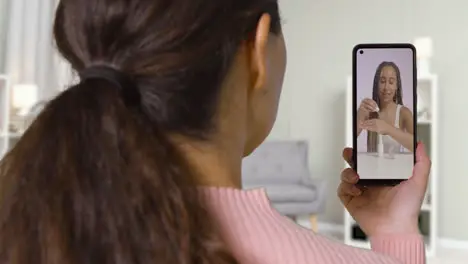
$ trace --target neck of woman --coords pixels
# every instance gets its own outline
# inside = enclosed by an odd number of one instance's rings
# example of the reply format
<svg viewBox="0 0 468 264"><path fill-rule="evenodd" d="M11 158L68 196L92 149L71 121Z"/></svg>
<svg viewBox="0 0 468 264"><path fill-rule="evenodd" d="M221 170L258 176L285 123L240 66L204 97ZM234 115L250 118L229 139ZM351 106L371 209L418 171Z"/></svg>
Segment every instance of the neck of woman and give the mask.
<svg viewBox="0 0 468 264"><path fill-rule="evenodd" d="M395 109L397 105L396 103L392 101L393 102L381 102L381 106L380 107L381 111L390 110L391 110Z"/></svg>
<svg viewBox="0 0 468 264"><path fill-rule="evenodd" d="M187 160L195 176L195 183L197 186L216 187L221 187L242 188L241 174L242 154L242 149L232 145L232 142L228 141L224 145L220 146L213 144L200 144L192 142L181 142L179 141L177 145Z"/></svg>

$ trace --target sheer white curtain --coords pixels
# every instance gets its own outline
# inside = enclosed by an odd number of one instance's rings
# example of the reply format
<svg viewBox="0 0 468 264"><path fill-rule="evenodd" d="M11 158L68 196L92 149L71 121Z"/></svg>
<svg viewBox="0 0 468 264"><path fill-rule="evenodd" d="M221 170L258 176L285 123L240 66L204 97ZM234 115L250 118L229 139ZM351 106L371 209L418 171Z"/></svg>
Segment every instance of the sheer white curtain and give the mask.
<svg viewBox="0 0 468 264"><path fill-rule="evenodd" d="M7 13L8 15L7 8L7 0L0 0L0 75L5 73L4 72L4 64L5 64L4 60L5 52L6 36L7 22L8 24Z"/></svg>
<svg viewBox="0 0 468 264"><path fill-rule="evenodd" d="M53 96L59 91L63 89L71 80L71 70L68 64L60 58L54 46L52 34L52 28L55 10L58 0L0 0L5 2L3 4L6 10L6 27L4 47L5 52L3 57L4 61L4 72L11 77L12 84L22 83L35 84L39 87L39 99L44 99Z"/></svg>

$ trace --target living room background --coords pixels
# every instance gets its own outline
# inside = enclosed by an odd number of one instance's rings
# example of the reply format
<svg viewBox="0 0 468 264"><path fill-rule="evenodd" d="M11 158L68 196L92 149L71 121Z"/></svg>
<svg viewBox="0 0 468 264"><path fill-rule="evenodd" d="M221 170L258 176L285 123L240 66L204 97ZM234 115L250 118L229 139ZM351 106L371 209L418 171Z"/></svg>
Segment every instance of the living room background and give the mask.
<svg viewBox="0 0 468 264"><path fill-rule="evenodd" d="M345 103L346 77L351 74L351 50L356 43L385 42L411 42L416 38L422 36L430 36L434 43L433 72L439 74L439 151L439 236L468 241L468 230L465 226L468 221L468 214L464 201L468 200L468 177L467 156L464 146L468 144L468 116L465 109L468 90L464 88L465 78L468 68L468 18L465 11L468 7L468 2L460 0L439 1L435 0L395 0L390 2L360 0L354 1L296 0L281 2L285 25L284 30L288 47L288 67L278 121L270 138L277 139L308 139L310 146L310 167L313 177L323 177L329 180L326 211L318 220L339 224L343 224L343 211L335 192L342 166L341 151L345 143Z"/></svg>
<svg viewBox="0 0 468 264"><path fill-rule="evenodd" d="M352 1L336 0L280 0L284 23L284 32L288 50L288 64L277 122L268 140L306 140L309 147L308 153L311 178L327 180L326 207L324 213L319 215L319 222L343 226L344 220L343 207L337 198L336 191L344 164L340 155L345 143L346 123L346 110L345 106L347 78L351 73L351 50L356 43L385 42L410 42L419 37L429 37L433 40L434 48L431 71L439 76L438 92L439 108L439 129L438 236L468 244L468 211L464 202L468 200L468 174L466 146L468 146L468 118L466 107L468 91L465 87L465 77L468 72L468 17L466 13L468 2L461 0L407 0L381 1L359 0ZM71 79L68 68L57 56L53 47L49 27L57 0L40 1L26 0L0 0L0 74L10 74L16 83L35 82L39 88L39 99L46 99L58 93ZM27 15L22 14L35 1L40 11L28 11ZM21 61L21 68L14 65L15 61ZM17 43L11 38L18 38ZM34 31L38 34L27 34ZM17 59L11 54L17 54ZM28 64L28 58L33 58Z"/></svg>

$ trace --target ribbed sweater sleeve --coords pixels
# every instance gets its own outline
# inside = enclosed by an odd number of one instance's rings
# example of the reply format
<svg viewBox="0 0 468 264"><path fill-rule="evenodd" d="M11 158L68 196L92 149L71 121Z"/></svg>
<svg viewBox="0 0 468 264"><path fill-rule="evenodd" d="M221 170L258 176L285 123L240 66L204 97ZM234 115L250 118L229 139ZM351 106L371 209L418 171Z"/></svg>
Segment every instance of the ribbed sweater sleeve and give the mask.
<svg viewBox="0 0 468 264"><path fill-rule="evenodd" d="M367 250L348 246L339 241L315 233L298 225L286 217L279 214L271 204L264 190L258 189L245 191L231 188L217 188L205 187L202 192L206 199L207 208L217 224L222 237L240 264L425 264L425 249L422 237L415 235L400 236L392 235L375 237L371 238L371 250Z"/></svg>
<svg viewBox="0 0 468 264"><path fill-rule="evenodd" d="M426 259L425 250L425 246L423 238L421 235L390 235L384 236L374 237L370 239L371 243L371 247L373 251L386 255L391 256L405 263L425 263Z"/></svg>

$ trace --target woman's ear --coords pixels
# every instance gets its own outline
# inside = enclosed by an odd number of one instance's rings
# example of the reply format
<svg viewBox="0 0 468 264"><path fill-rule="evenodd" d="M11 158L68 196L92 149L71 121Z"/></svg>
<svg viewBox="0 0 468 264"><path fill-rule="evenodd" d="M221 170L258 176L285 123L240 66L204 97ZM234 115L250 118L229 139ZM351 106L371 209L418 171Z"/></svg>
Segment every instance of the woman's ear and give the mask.
<svg viewBox="0 0 468 264"><path fill-rule="evenodd" d="M256 31L254 37L252 45L251 65L253 73L253 89L260 89L264 87L266 82L267 76L267 47L270 31L271 22L271 18L269 14L263 14L259 20Z"/></svg>

